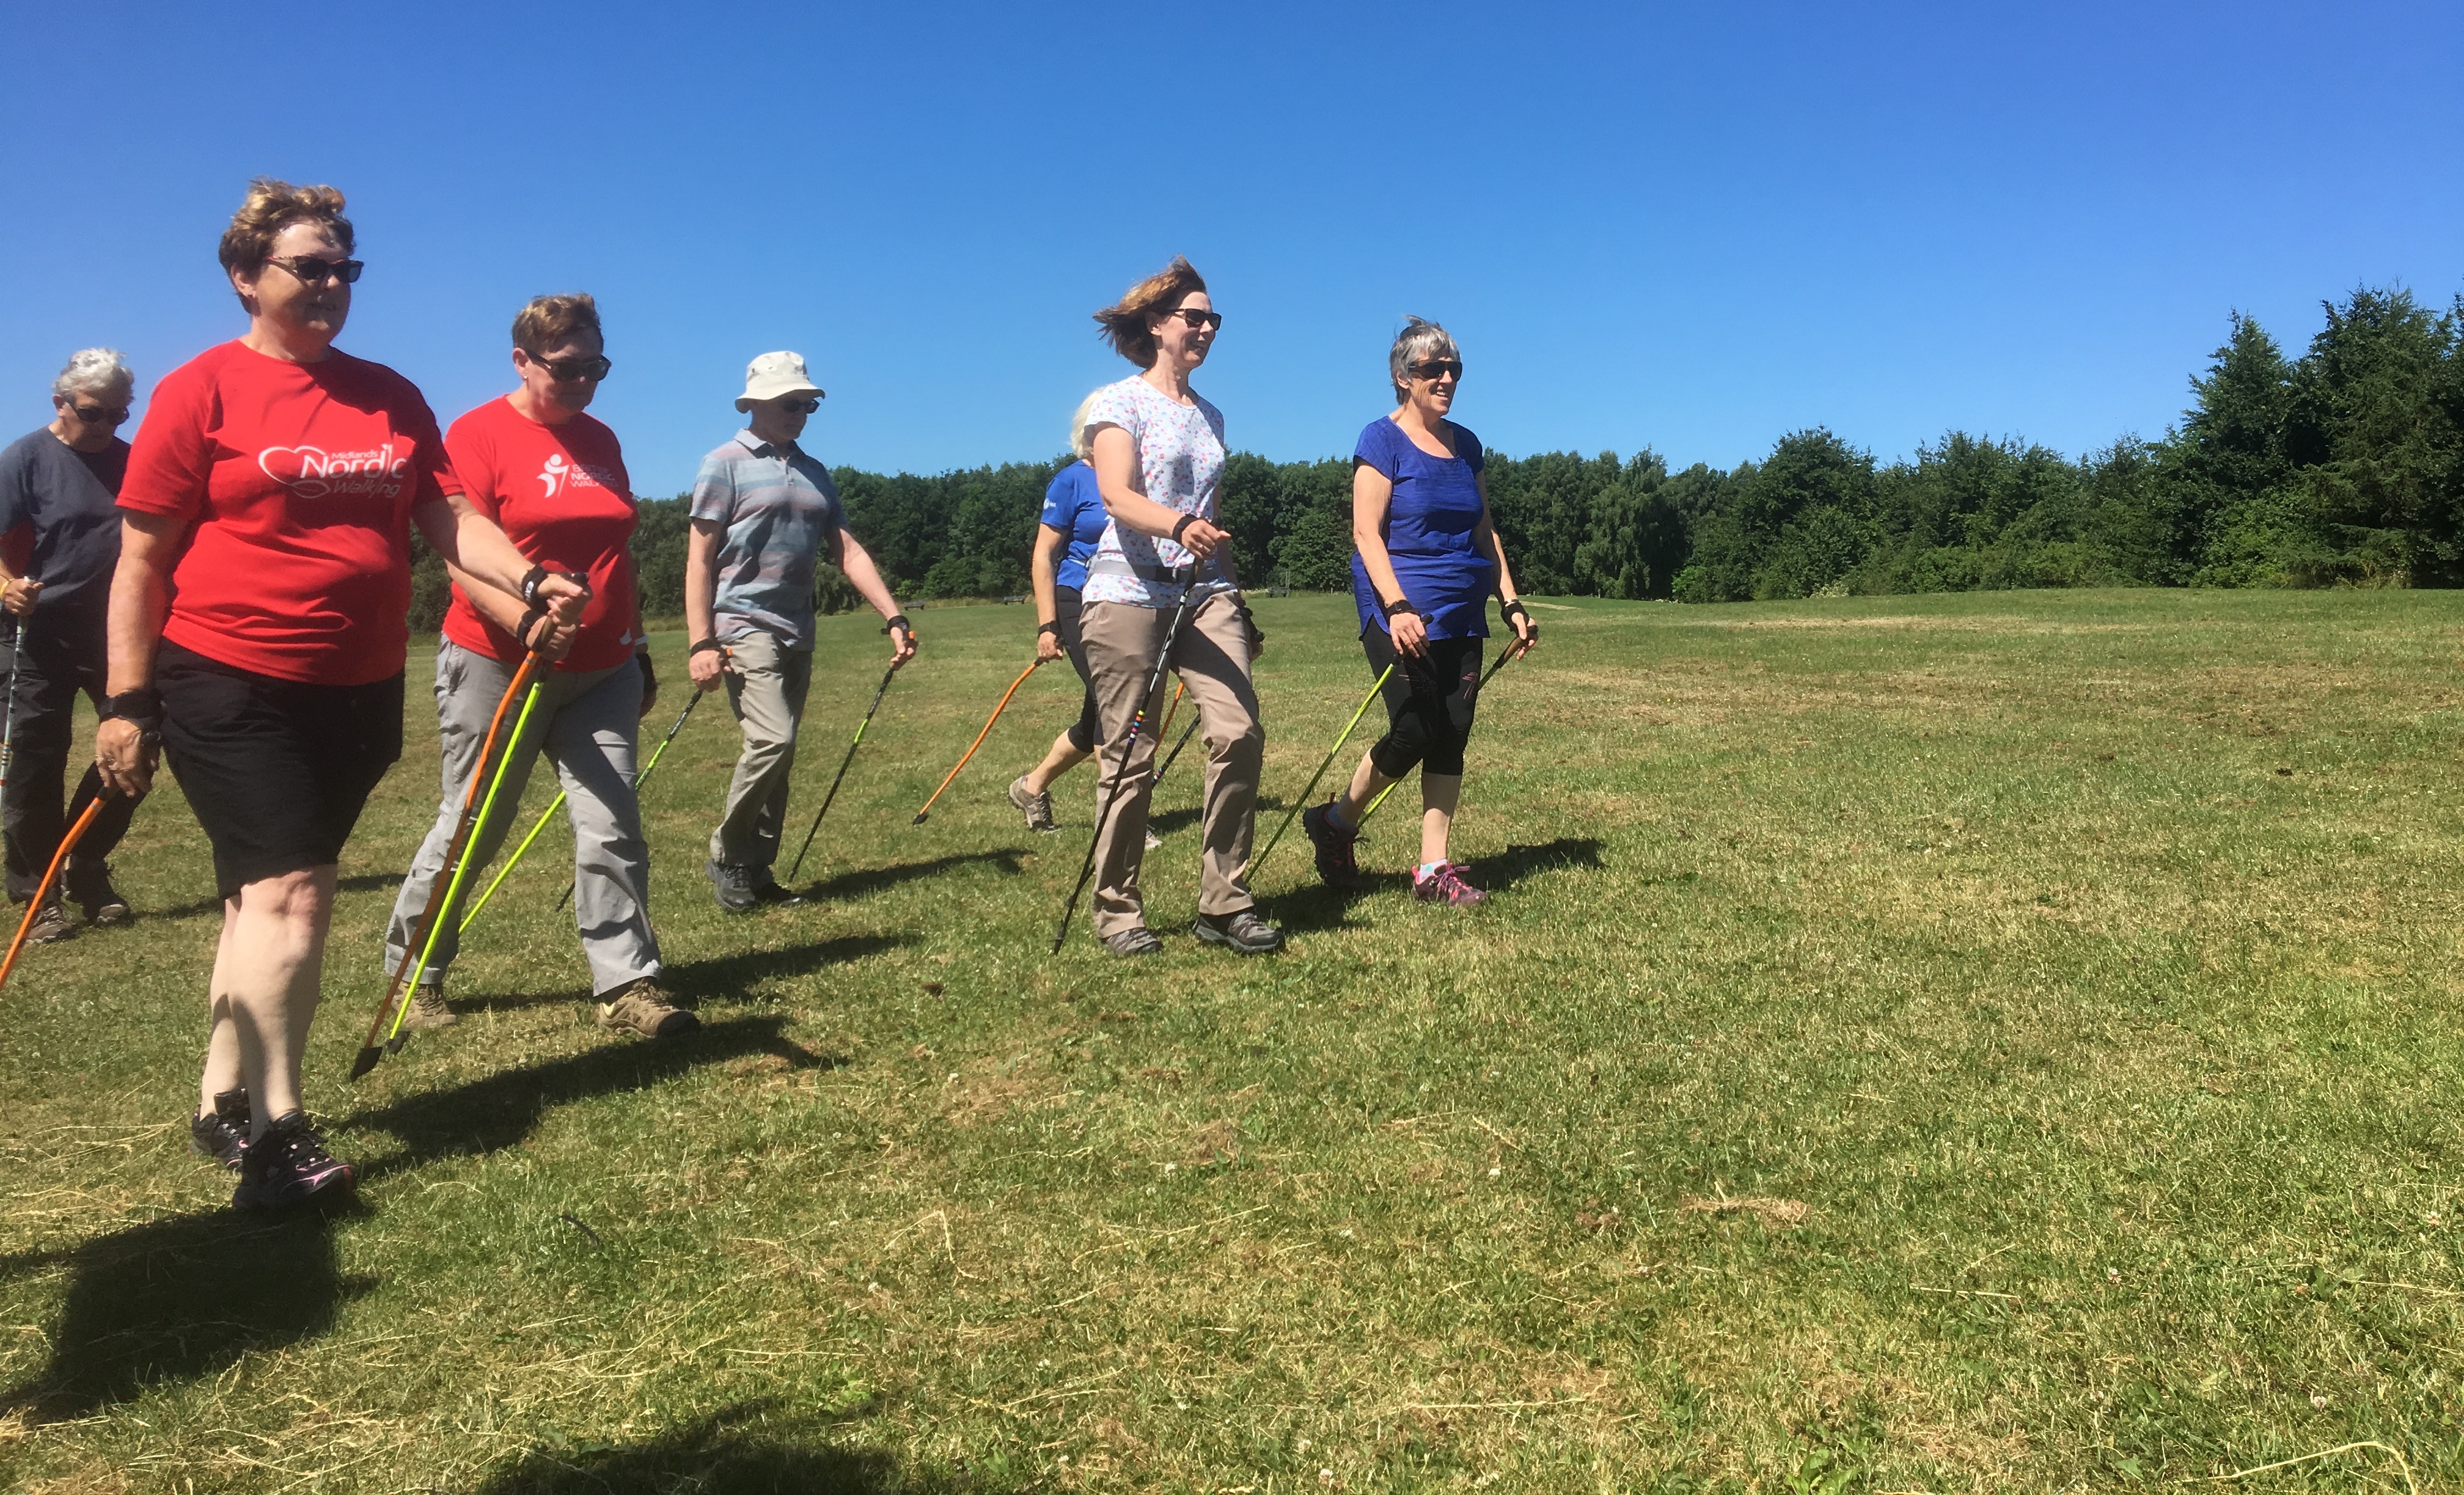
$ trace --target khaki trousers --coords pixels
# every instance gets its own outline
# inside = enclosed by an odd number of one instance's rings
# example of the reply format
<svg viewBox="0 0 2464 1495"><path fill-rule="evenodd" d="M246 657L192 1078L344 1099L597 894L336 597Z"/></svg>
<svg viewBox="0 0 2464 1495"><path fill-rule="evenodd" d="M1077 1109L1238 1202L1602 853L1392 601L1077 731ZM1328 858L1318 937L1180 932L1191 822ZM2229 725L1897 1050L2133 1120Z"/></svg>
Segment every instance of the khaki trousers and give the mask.
<svg viewBox="0 0 2464 1495"><path fill-rule="evenodd" d="M1255 904L1245 881L1263 755L1259 702L1250 678L1246 631L1230 594L1220 594L1204 602L1183 629L1172 661L1198 713L1208 756L1204 788L1199 912L1226 916ZM1092 931L1099 940L1145 924L1138 881L1150 807L1150 772L1167 692L1149 703L1148 725L1123 762L1118 752L1140 704L1136 697L1155 670L1174 611L1103 601L1085 604L1079 623L1103 732L1095 801L1099 816L1118 775L1130 774L1098 844Z"/></svg>
<svg viewBox="0 0 2464 1495"><path fill-rule="evenodd" d="M794 649L777 635L756 628L729 640L729 672L723 677L731 708L741 727L742 748L733 775L722 820L710 840L710 856L723 865L767 869L778 858L791 785L798 732L809 687L813 651Z"/></svg>

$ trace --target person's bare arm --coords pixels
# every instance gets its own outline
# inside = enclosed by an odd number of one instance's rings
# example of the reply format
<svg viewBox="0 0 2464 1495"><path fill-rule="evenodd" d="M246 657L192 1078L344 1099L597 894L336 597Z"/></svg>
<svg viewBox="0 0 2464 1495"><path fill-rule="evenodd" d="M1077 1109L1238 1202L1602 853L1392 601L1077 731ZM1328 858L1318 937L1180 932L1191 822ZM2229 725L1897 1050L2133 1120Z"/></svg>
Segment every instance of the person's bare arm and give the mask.
<svg viewBox="0 0 2464 1495"><path fill-rule="evenodd" d="M1037 649L1039 660L1047 661L1059 658L1065 652L1053 627L1057 622L1056 557L1068 540L1067 534L1048 524L1040 524L1031 559L1031 577L1039 627Z"/></svg>
<svg viewBox="0 0 2464 1495"><path fill-rule="evenodd" d="M901 666L915 654L916 643L911 627L901 621L901 610L873 561L852 533L843 528L839 531L840 544L839 567L858 592L886 620L890 620L893 649L892 669Z"/></svg>
<svg viewBox="0 0 2464 1495"><path fill-rule="evenodd" d="M534 566L493 521L465 496L457 494L415 504L410 515L424 536L477 605L483 586L503 592L523 611L530 605L522 597L524 583ZM535 599L566 629L578 625L588 591L576 580L552 574L539 583Z"/></svg>
<svg viewBox="0 0 2464 1495"><path fill-rule="evenodd" d="M1355 461L1353 535L1366 571L1381 605L1410 601L1395 571L1384 539L1384 527L1392 499L1393 482L1368 463ZM1386 620L1387 630L1397 652L1419 658L1426 653L1426 624L1417 612L1406 610L1392 613Z"/></svg>
<svg viewBox="0 0 2464 1495"><path fill-rule="evenodd" d="M168 578L189 525L183 518L123 510L121 548L108 594L106 630L106 694L115 695L150 689L155 658L169 603ZM132 799L148 791L158 745L144 741L145 729L134 720L117 717L99 722L96 739L97 768L107 787Z"/></svg>
<svg viewBox="0 0 2464 1495"><path fill-rule="evenodd" d="M715 520L693 518L689 532L684 594L689 648L688 674L698 691L716 689L727 671L725 648L703 648L704 642L715 640L715 609L716 559L724 529Z"/></svg>
<svg viewBox="0 0 2464 1495"><path fill-rule="evenodd" d="M1482 513L1475 531L1475 547L1485 550L1498 566L1498 593L1502 605L1514 605L1506 611L1507 622L1514 628L1516 639L1512 649L1517 655L1527 653L1537 644L1537 628L1527 608L1520 605L1519 588L1512 576L1500 538L1497 534L1485 489L1485 473L1475 473L1475 483L1482 496Z"/></svg>
<svg viewBox="0 0 2464 1495"><path fill-rule="evenodd" d="M1123 428L1105 424L1092 429L1092 462L1107 513L1117 522L1146 535L1177 540L1200 561L1208 561L1231 538L1228 530L1204 518L1195 517L1147 497L1134 489L1132 476L1135 466L1135 443Z"/></svg>

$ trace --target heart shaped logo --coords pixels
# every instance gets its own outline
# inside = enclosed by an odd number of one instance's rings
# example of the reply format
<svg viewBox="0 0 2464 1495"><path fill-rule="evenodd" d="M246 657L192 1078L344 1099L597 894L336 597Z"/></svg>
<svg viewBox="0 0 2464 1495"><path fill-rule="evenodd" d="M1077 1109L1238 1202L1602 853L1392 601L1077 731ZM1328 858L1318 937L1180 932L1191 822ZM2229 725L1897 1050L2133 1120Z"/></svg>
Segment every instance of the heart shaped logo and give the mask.
<svg viewBox="0 0 2464 1495"><path fill-rule="evenodd" d="M322 449L309 446L270 447L261 451L258 458L260 469L272 479L304 497L319 497L331 491L332 485L324 476L330 466L328 455Z"/></svg>

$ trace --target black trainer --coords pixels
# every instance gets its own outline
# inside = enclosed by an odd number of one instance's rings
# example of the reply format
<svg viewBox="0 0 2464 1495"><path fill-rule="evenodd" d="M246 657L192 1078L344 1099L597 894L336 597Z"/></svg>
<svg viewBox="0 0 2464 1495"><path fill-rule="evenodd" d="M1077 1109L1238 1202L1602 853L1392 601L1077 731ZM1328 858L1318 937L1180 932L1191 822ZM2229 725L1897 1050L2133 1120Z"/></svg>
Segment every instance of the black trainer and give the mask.
<svg viewBox="0 0 2464 1495"><path fill-rule="evenodd" d="M244 1088L216 1093L210 1113L190 1116L192 1151L201 1155L210 1157L229 1170L239 1171L248 1147L247 1136L252 1118L249 1098Z"/></svg>
<svg viewBox="0 0 2464 1495"><path fill-rule="evenodd" d="M1305 809L1301 822L1314 850L1316 870L1325 884L1341 890L1355 890L1362 885L1354 852L1358 827L1344 828L1332 822L1332 802Z"/></svg>
<svg viewBox="0 0 2464 1495"><path fill-rule="evenodd" d="M1201 942L1224 946L1247 956L1279 952L1285 943L1283 934L1250 908L1226 915L1198 914L1192 931Z"/></svg>
<svg viewBox="0 0 2464 1495"><path fill-rule="evenodd" d="M713 886L715 901L723 909L733 912L750 912L759 905L752 869L746 867L724 864L713 859L705 865Z"/></svg>
<svg viewBox="0 0 2464 1495"><path fill-rule="evenodd" d="M294 1110L273 1120L262 1134L246 1148L232 1202L236 1209L276 1209L316 1199L347 1198L355 1188L355 1170L328 1154L322 1137L309 1123L303 1111Z"/></svg>
<svg viewBox="0 0 2464 1495"><path fill-rule="evenodd" d="M109 863L103 863L89 873L73 859L65 872L73 900L79 905L88 922L99 926L117 926L133 922L133 912L129 904L111 885Z"/></svg>
<svg viewBox="0 0 2464 1495"><path fill-rule="evenodd" d="M787 907L800 906L805 901L803 895L794 892L778 883L771 868L763 868L752 871L753 896L758 904Z"/></svg>

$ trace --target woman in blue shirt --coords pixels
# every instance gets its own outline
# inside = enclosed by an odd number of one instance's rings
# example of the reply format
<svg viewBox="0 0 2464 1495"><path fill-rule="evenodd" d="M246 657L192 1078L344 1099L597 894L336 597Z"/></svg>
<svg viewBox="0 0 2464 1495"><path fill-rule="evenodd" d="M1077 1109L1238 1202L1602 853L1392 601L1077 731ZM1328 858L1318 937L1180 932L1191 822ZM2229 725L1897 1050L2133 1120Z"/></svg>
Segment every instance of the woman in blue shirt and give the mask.
<svg viewBox="0 0 2464 1495"><path fill-rule="evenodd" d="M1495 594L1515 635L1510 651L1529 652L1538 632L1519 597L1492 521L1482 475L1485 456L1476 436L1446 418L1463 368L1459 348L1441 326L1412 317L1389 352L1397 408L1365 429L1355 449L1353 571L1362 639L1373 674L1395 667L1382 691L1391 728L1363 757L1343 795L1303 816L1322 879L1347 890L1360 885L1353 847L1366 804L1418 765L1423 804L1419 860L1414 874L1415 898L1460 907L1477 904L1486 895L1468 884L1447 854L1481 670L1487 597Z"/></svg>
<svg viewBox="0 0 2464 1495"><path fill-rule="evenodd" d="M1057 473L1046 491L1031 566L1038 619L1038 659L1048 661L1067 655L1084 682L1090 677L1078 627L1087 564L1104 532L1108 517L1091 465L1087 418L1096 396L1090 393L1072 417L1071 447L1079 459ZM1091 756L1099 734L1097 705L1089 683L1076 722L1056 737L1043 761L1010 784L1007 797L1023 813L1028 829L1048 832L1055 828L1049 791L1052 781Z"/></svg>

